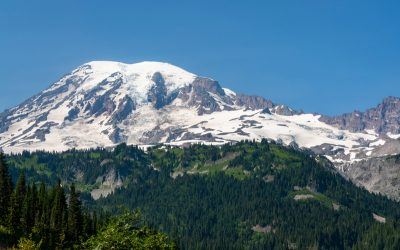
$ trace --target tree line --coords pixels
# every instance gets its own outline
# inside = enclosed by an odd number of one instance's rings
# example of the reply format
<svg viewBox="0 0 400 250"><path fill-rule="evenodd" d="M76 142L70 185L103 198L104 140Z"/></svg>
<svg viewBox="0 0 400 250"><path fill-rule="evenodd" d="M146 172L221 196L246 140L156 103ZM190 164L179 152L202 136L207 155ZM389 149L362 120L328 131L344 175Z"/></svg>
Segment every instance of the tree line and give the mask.
<svg viewBox="0 0 400 250"><path fill-rule="evenodd" d="M65 190L60 181L51 188L47 188L43 182L38 186L34 184L29 185L26 180L25 174L21 172L15 186L13 182L3 154L0 154L0 249L15 247L19 249L97 249L101 250L118 249L176 249L176 244L165 234L152 229L145 225L138 211L134 212L125 209L122 214L111 217L107 214L100 212L89 212L83 207L80 195L73 183Z"/></svg>
<svg viewBox="0 0 400 250"><path fill-rule="evenodd" d="M43 182L38 186L35 184L28 184L25 175L22 171L14 187L12 180L3 155L4 154L0 154L0 232L0 241L3 247L16 245L24 242L29 239L37 244L38 249L58 249L71 248L86 240L90 236L95 234L99 227L99 220L97 217L96 212L90 213L84 210L78 193L72 183L68 189L67 194L59 181L53 188L47 188Z"/></svg>
<svg viewBox="0 0 400 250"><path fill-rule="evenodd" d="M37 152L6 156L12 169L15 182L18 168L30 169L27 175L30 181L36 181L46 175L52 176L50 191L58 186L54 181L55 177L62 178L62 183L69 183L64 195L69 207L70 185L74 181L81 191L80 199L90 211L104 210L116 215L124 205L132 210L140 209L145 222L132 226L130 216L124 216L109 220L97 229L97 233L80 245L80 249L116 245L120 240L113 242L106 239L126 239L124 246L153 246L157 242L162 242L171 247L175 246L166 236L148 228L154 228L176 239L178 246L184 249L286 249L296 247L300 249L400 249L400 204L379 194L373 194L343 178L326 159L314 155L310 152L299 150L264 140L260 142L247 141L219 146L193 145L183 148L159 145L144 152L136 147L122 144L111 150L98 149L84 150L72 150L60 153ZM123 179L124 187L105 198L93 202L88 193L99 177L107 174L112 168ZM294 200L297 194L305 194L313 197L305 200ZM374 221L373 213L386 218L386 223ZM77 172L82 173L79 179L74 176ZM97 214L97 226L100 220Z"/></svg>

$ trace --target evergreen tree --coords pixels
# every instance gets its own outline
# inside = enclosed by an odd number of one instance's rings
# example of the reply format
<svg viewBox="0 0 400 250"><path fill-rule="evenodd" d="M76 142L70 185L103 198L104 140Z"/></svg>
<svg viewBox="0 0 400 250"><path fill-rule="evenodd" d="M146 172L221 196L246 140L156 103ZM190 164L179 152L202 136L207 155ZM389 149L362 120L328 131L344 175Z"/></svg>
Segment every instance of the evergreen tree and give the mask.
<svg viewBox="0 0 400 250"><path fill-rule="evenodd" d="M97 224L98 222L97 215L96 211L93 212L92 223L92 231L93 233L97 232L98 228L98 224Z"/></svg>
<svg viewBox="0 0 400 250"><path fill-rule="evenodd" d="M12 230L15 237L17 239L22 235L26 226L22 216L24 202L26 194L26 184L25 173L21 172L14 191L12 194L11 199L11 203L9 215L9 225L11 230Z"/></svg>
<svg viewBox="0 0 400 250"><path fill-rule="evenodd" d="M43 182L40 185L36 204L37 208L37 212L35 216L35 225L33 230L34 232L34 238L36 242L42 241L43 246L45 249L47 245L46 245L49 240L49 228L50 230L49 221L50 211L48 201L48 196L46 188Z"/></svg>
<svg viewBox="0 0 400 250"><path fill-rule="evenodd" d="M79 195L76 191L74 186L71 186L69 204L66 203L65 194L60 182L52 189L48 191L42 182L38 191L34 184L30 186L26 184L25 174L21 173L15 188L12 192L8 208L7 226L0 225L0 248L7 247L16 246L20 249L69 249L79 247L82 241L93 235L96 230L92 227L97 223L87 214L83 214L82 210L82 206ZM87 227L82 226L86 223Z"/></svg>
<svg viewBox="0 0 400 250"><path fill-rule="evenodd" d="M124 212L125 213L116 217L112 218L105 228L96 235L92 237L86 242L83 245L83 249L97 249L101 250L116 249L177 249L176 244L165 234L151 229L145 226L141 225L141 218L139 213Z"/></svg>
<svg viewBox="0 0 400 250"><path fill-rule="evenodd" d="M163 148L159 147L150 148L146 154L134 147L124 145L116 150L91 149L83 151L73 150L63 153L36 152L11 155L7 159L19 168L25 168L30 180L41 180L53 186L57 176L68 182L76 171L84 173L79 185L92 184L112 168L125 177L124 188L116 189L110 196L92 202L88 193L76 194L75 188L68 193L68 203L60 184L48 189L42 183L36 192L34 186L27 187L23 199L22 214L15 213L15 205L21 185L12 192L13 214L18 216L21 225L25 224L18 236L8 227L0 226L0 248L16 246L25 249L61 249L82 248L115 249L123 242L122 249L139 248L157 249L165 238L151 231L149 227L166 233L179 242L179 246L184 249L347 249L400 249L400 208L399 203L355 186L332 169L328 161L310 154L264 140L260 143L248 141L219 147L200 145L193 145L188 148L170 147ZM129 215L110 219L101 209L114 213L120 211L116 203L133 210L139 207L143 212L147 224L139 223L138 219L132 221ZM73 207L81 207L82 231L78 238L74 234L77 223ZM98 209L99 213L83 210L82 199L94 209ZM385 217L386 224L374 221L373 213ZM295 200L296 195L310 195L308 200ZM102 229L84 245L78 245L97 233L95 229ZM176 178L171 177L174 171L184 172ZM36 173L37 165L47 170ZM29 218L34 218L34 227L30 226ZM10 167L10 173L17 173L16 168ZM74 196L78 206L74 206Z"/></svg>
<svg viewBox="0 0 400 250"><path fill-rule="evenodd" d="M0 225L4 225L7 224L6 218L8 217L8 213L10 208L10 203L12 191L13 190L11 176L10 176L8 168L5 162L4 156L0 151L0 205Z"/></svg>
<svg viewBox="0 0 400 250"><path fill-rule="evenodd" d="M25 227L24 233L30 232L32 229L35 223L37 214L37 190L35 185L31 185L33 186L28 186L25 199L24 201L23 210L23 214L22 216Z"/></svg>
<svg viewBox="0 0 400 250"><path fill-rule="evenodd" d="M54 189L54 199L52 203L51 215L50 220L50 226L52 233L50 240L50 245L59 248L63 248L66 239L67 223L66 224L67 218L67 214L65 194L60 181L59 181L57 185Z"/></svg>
<svg viewBox="0 0 400 250"><path fill-rule="evenodd" d="M76 191L74 185L72 184L70 188L69 206L68 209L68 227L70 240L73 242L79 242L81 235L82 235L83 221L82 213L81 208L81 203L79 199L79 195Z"/></svg>

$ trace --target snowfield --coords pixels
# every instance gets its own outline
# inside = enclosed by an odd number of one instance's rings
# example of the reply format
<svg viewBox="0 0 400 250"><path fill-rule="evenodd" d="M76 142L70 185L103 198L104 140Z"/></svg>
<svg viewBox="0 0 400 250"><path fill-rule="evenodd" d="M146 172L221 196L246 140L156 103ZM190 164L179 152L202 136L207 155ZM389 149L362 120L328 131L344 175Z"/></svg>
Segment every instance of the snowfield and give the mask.
<svg viewBox="0 0 400 250"><path fill-rule="evenodd" d="M352 132L329 125L321 121L321 115L299 113L285 106L271 104L266 100L239 97L235 92L226 88L221 88L217 82L209 78L201 78L185 70L167 63L153 62L144 62L133 64L105 61L93 61L79 67L59 80L47 89L18 106L0 114L0 148L7 153L38 150L63 151L72 148L110 147L122 142L144 146L162 143L177 145L192 143L221 144L243 140L260 140L264 138L303 148L309 148L337 163L353 162L376 155L380 148L385 147L387 141L399 139L400 135L388 133L382 136L371 130Z"/></svg>

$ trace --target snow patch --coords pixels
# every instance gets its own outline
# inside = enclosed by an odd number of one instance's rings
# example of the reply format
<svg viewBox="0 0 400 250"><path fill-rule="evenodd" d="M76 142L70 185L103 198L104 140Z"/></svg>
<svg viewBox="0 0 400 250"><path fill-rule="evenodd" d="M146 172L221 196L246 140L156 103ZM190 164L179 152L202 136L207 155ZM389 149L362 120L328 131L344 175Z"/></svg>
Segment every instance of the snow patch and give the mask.
<svg viewBox="0 0 400 250"><path fill-rule="evenodd" d="M387 142L381 139L378 140L369 144L371 146L380 146L385 144Z"/></svg>
<svg viewBox="0 0 400 250"><path fill-rule="evenodd" d="M388 134L387 132L387 136L392 139L395 139L396 140L400 138L400 134L393 134L389 132Z"/></svg>

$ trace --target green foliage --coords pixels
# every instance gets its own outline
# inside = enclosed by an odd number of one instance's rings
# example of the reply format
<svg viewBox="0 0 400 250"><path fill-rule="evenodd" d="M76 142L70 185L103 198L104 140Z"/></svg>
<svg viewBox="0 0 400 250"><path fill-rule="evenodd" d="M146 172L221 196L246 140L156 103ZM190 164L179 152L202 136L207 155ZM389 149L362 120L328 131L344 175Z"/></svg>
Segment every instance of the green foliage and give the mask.
<svg viewBox="0 0 400 250"><path fill-rule="evenodd" d="M359 242L358 241L354 248L358 250L362 250L385 249L400 249L400 235L399 231L400 229L399 225L393 222L390 222L386 224L381 224L377 223L368 229Z"/></svg>
<svg viewBox="0 0 400 250"><path fill-rule="evenodd" d="M23 215L23 208L25 204L26 188L26 182L24 174L20 174L16 187L13 193L12 193L8 216L8 224L13 233L14 239L19 239L25 233L26 223L26 219Z"/></svg>
<svg viewBox="0 0 400 250"><path fill-rule="evenodd" d="M8 167L5 162L4 156L0 151L0 225L2 225L6 224L6 221L7 217L3 215L8 214L8 210L10 205L11 199L11 195L13 190L11 177L9 171Z"/></svg>
<svg viewBox="0 0 400 250"><path fill-rule="evenodd" d="M38 250L40 249L37 244L37 243L30 239L23 237L19 239L17 247L21 250Z"/></svg>
<svg viewBox="0 0 400 250"><path fill-rule="evenodd" d="M63 228L80 228L73 218L79 217L68 204L54 203L63 196L55 181L59 177L65 186L75 182L84 205L94 211L103 209L111 213L118 213L125 206L132 210L141 209L144 219L150 227L166 233L177 241L178 246L184 249L286 249L290 248L307 249L358 249L377 248L396 249L399 235L400 207L398 203L380 195L372 194L341 177L324 157L316 156L309 152L297 150L264 140L260 142L248 141L218 146L193 145L184 148L161 146L150 148L146 153L134 146L119 145L113 150L96 149L79 151L73 150L58 154L45 152L29 153L7 156L14 179L20 169L26 170L29 181L37 182L42 180L56 187L47 191L43 185L35 190L27 186L26 193L33 197L36 192L38 204L25 200L22 210L26 215L29 207L45 207L45 211L36 216L34 227L26 232L32 232L32 239L43 248L51 246L71 246L78 236ZM113 194L94 202L87 193L99 186L99 182L113 169L124 182L123 188L115 190ZM116 236L147 244L143 239L136 239L134 234L139 232L147 237L156 233L131 221L128 225L136 225L127 236L123 230ZM93 230L101 226L95 223L97 215L93 212L88 218L83 211L82 239L94 234ZM63 227L55 234L50 222L55 214ZM114 232L105 229L91 239L94 243ZM372 219L373 212L386 218L387 224L382 224ZM293 198L299 194L313 195L311 199L299 200ZM110 221L110 228L115 228L117 221ZM70 194L66 192L63 197L68 198ZM26 225L32 224L26 219ZM56 212L60 208L63 212Z"/></svg>
<svg viewBox="0 0 400 250"><path fill-rule="evenodd" d="M22 169L25 172L28 182L34 182L38 184L43 181L48 185L56 185L58 180L67 185L74 183L76 188L80 191L89 192L100 186L99 180L112 170L117 171L121 177L131 176L135 176L135 169L139 168L143 169L143 167L148 165L148 160L144 152L136 147L129 147L124 144L120 144L112 151L104 149L82 150L83 151L70 150L63 153L39 152L32 153L26 151L20 154L13 154L6 157L6 161L10 167L10 171L15 181Z"/></svg>
<svg viewBox="0 0 400 250"><path fill-rule="evenodd" d="M0 248L17 244L19 249L61 249L68 248L79 245L82 241L96 232L98 223L96 216L83 212L81 205L79 196L75 191L73 185L69 194L69 204L67 204L67 199L63 189L60 183L50 190L46 190L45 185L41 185L38 192L36 185L26 185L25 175L21 173L16 186L12 193L11 201L5 211L0 216L8 219L0 225ZM85 222L86 227L82 228Z"/></svg>
<svg viewBox="0 0 400 250"><path fill-rule="evenodd" d="M328 208L333 208L335 203L336 202L325 195L317 192L314 192L308 188L303 188L303 189L295 191L289 193L288 198L293 199L295 199L296 195L311 195L312 197L313 198L302 200L297 201L300 202L307 202L311 199L312 200L318 201L322 204L326 206Z"/></svg>
<svg viewBox="0 0 400 250"><path fill-rule="evenodd" d="M84 249L97 249L101 250L116 249L176 249L176 245L164 234L150 229L150 228L141 225L140 216L138 212L134 213L126 212L119 216L111 218L109 224L96 235L91 237L88 241L83 244Z"/></svg>
<svg viewBox="0 0 400 250"><path fill-rule="evenodd" d="M76 193L75 187L73 184L70 189L69 201L68 214L68 229L70 237L73 242L79 242L82 236L83 230L83 218L81 204L78 193Z"/></svg>
<svg viewBox="0 0 400 250"><path fill-rule="evenodd" d="M185 149L163 148L150 149L149 156L153 165L161 171L155 171L146 179L130 184L126 188L118 190L111 196L97 201L98 205L111 211L117 211L113 204L125 204L132 209L139 208L151 226L167 233L172 237L179 239L179 246L184 249L230 248L267 249L279 248L284 249L295 247L299 249L313 248L326 249L344 249L354 247L370 228L378 223L372 219L372 213L380 214L389 219L398 220L400 213L399 204L382 196L373 194L355 186L334 172L329 164L321 159L317 161L309 154L264 141L260 143L252 142L243 142L218 148L218 159L214 162L206 159L209 152L205 146L194 145ZM293 199L295 194L313 194L313 199L297 201ZM257 225L271 229L267 232L256 232L251 229ZM169 173L177 170L182 171L183 175L171 178ZM238 178L229 172L234 170L243 174L245 178ZM393 234L400 232L397 228L390 228ZM334 209L333 203L340 205L340 209ZM269 182L267 176L274 176ZM293 189L299 187L299 192ZM206 175L203 170L208 170Z"/></svg>

